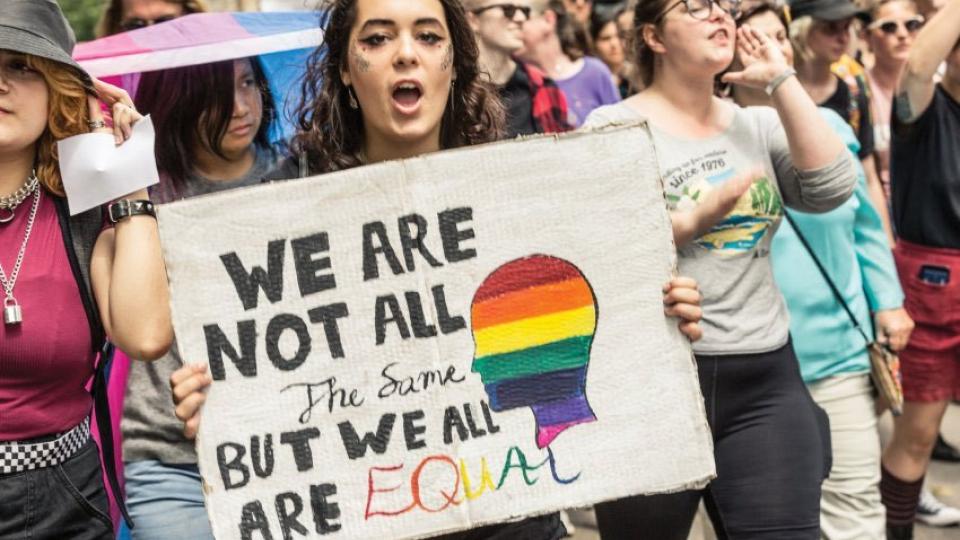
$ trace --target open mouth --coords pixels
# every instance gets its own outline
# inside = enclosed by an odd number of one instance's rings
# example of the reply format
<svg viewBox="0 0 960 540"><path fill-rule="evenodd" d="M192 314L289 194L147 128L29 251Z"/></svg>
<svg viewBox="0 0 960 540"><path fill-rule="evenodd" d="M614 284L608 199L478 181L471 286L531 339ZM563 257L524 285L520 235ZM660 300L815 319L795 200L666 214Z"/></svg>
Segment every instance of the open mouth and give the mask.
<svg viewBox="0 0 960 540"><path fill-rule="evenodd" d="M722 28L709 35L709 39L713 41L714 40L725 42L729 39L729 36L727 30Z"/></svg>
<svg viewBox="0 0 960 540"><path fill-rule="evenodd" d="M411 81L405 81L395 85L392 95L393 103L403 112L414 112L417 108L422 98L423 94L422 88L418 83Z"/></svg>

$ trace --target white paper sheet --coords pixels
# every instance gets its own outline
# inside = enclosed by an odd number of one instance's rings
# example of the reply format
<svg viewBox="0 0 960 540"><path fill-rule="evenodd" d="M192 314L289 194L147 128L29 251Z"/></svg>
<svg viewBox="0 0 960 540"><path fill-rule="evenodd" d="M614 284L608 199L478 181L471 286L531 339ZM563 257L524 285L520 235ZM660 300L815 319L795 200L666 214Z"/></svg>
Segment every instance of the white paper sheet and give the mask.
<svg viewBox="0 0 960 540"><path fill-rule="evenodd" d="M122 146L116 147L112 133L89 133L68 138L58 142L61 172L71 215L75 215L141 189L158 183L159 179L154 152L155 133L151 118L148 116L134 125L131 137Z"/></svg>

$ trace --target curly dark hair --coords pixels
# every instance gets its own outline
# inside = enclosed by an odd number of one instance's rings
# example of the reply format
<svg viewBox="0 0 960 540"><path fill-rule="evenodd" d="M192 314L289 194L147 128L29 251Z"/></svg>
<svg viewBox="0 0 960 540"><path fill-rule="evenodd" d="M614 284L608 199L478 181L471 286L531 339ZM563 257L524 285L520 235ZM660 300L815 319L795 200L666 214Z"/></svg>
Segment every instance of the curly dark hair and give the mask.
<svg viewBox="0 0 960 540"><path fill-rule="evenodd" d="M324 36L324 44L311 55L302 85L302 100L296 112L297 133L293 140L293 150L305 157L311 172L320 173L351 168L362 164L361 154L364 137L362 112L349 106L349 92L341 78L341 70L347 60L349 36L357 15L357 0L332 0L328 6L328 22ZM479 52L475 37L469 26L460 0L439 0L443 7L454 50L454 67L457 77L441 122L440 139L441 150L489 142L502 138L505 122L504 110L494 86L480 76Z"/></svg>

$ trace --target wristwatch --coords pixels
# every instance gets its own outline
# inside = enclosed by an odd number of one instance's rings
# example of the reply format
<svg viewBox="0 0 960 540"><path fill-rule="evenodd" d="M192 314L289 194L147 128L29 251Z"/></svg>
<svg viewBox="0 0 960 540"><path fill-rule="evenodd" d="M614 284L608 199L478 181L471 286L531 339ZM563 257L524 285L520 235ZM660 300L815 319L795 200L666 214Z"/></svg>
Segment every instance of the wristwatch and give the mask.
<svg viewBox="0 0 960 540"><path fill-rule="evenodd" d="M115 224L121 220L136 215L148 215L155 218L154 204L148 200L135 200L121 199L108 205L108 217L111 223Z"/></svg>

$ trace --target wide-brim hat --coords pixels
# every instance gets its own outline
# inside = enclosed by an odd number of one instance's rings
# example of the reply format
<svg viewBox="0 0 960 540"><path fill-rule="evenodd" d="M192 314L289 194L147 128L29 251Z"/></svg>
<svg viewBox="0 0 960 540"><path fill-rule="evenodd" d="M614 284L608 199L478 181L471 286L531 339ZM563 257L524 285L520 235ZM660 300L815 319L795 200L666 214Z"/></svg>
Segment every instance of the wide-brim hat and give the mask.
<svg viewBox="0 0 960 540"><path fill-rule="evenodd" d="M74 33L55 0L2 0L3 8L0 18L0 48L44 58L63 64L76 71L88 89L93 92L92 78L71 56L75 42Z"/></svg>
<svg viewBox="0 0 960 540"><path fill-rule="evenodd" d="M810 16L816 19L828 21L839 21L853 17L866 18L866 11L859 7L850 0L795 0L790 3L790 8L791 18L796 19L805 16Z"/></svg>

